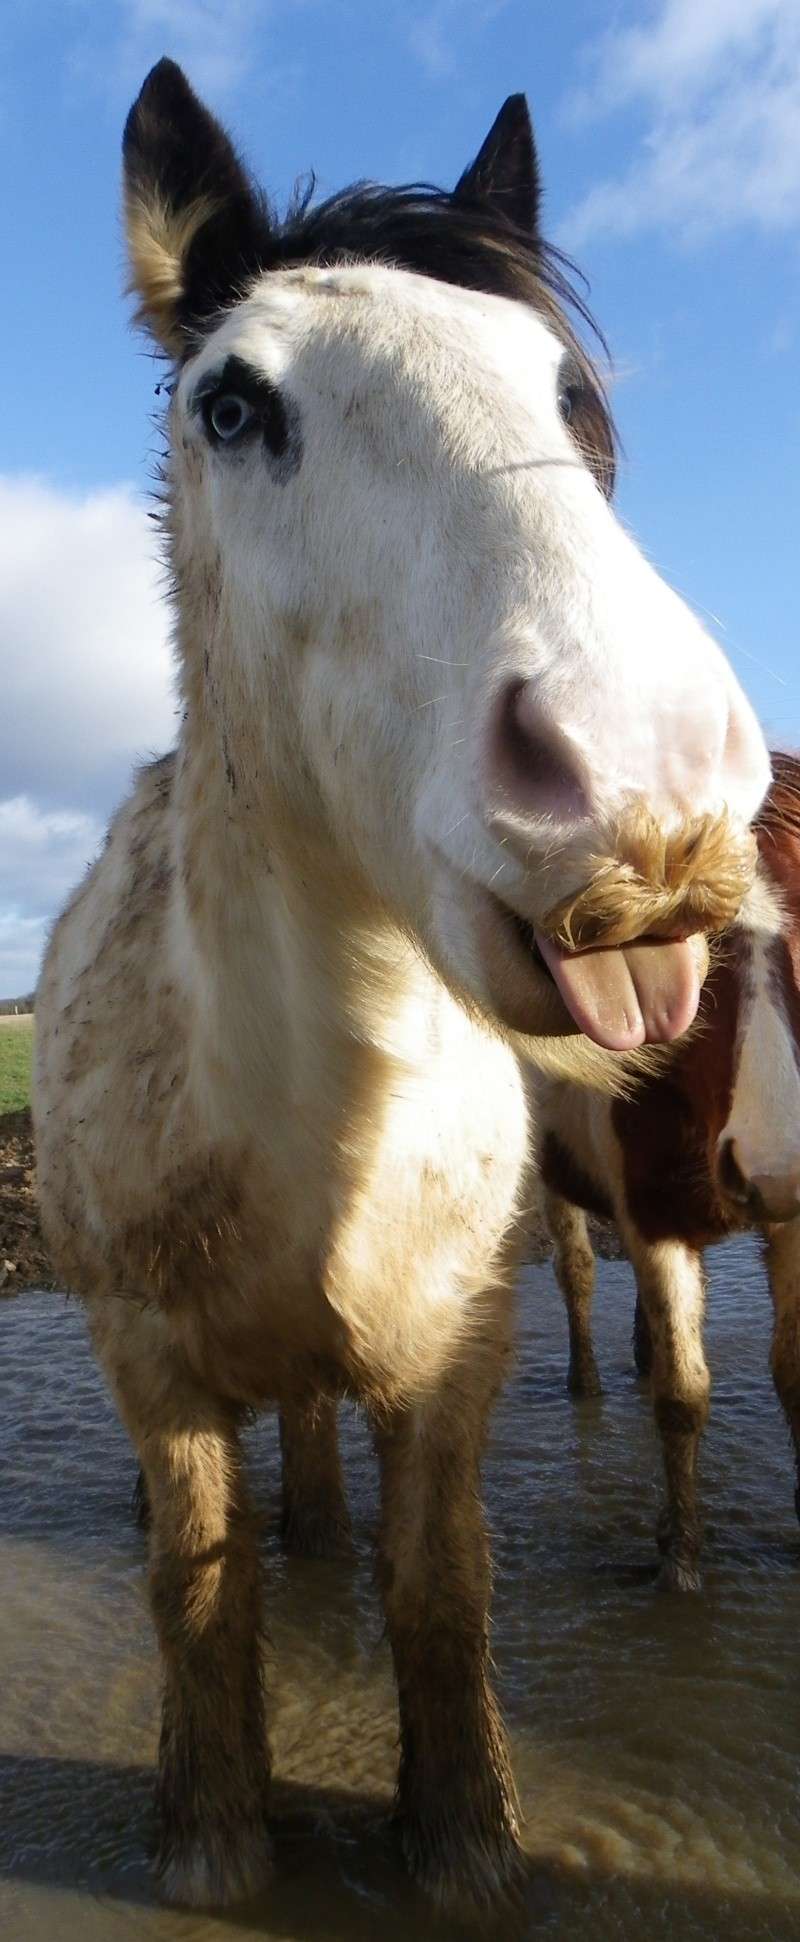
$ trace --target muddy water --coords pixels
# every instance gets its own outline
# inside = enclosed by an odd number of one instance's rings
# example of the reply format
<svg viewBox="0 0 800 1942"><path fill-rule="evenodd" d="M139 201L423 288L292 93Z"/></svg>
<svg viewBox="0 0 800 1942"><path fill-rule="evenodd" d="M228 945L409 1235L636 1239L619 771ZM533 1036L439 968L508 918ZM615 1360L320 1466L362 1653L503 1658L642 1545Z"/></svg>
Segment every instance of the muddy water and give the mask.
<svg viewBox="0 0 800 1942"><path fill-rule="evenodd" d="M602 1263L596 1320L606 1397L577 1407L564 1394L565 1328L550 1268L529 1269L524 1284L519 1368L497 1415L486 1479L496 1556L495 1655L525 1811L531 1882L517 1933L606 1942L611 1938L786 1938L800 1936L800 1548L786 1435L765 1371L770 1314L755 1247L740 1241L713 1256L708 1337L716 1389L703 1463L708 1530L705 1592L687 1601L655 1593L652 1529L658 1501L658 1459L647 1399L630 1371L630 1273L624 1264ZM52 1296L24 1296L2 1308L0 1560L0 1929L7 1942L213 1941L260 1936L276 1942L435 1942L462 1932L436 1921L404 1880L386 1830L396 1731L390 1667L371 1584L369 1545L375 1506L372 1463L362 1424L345 1420L347 1468L359 1547L355 1567L285 1563L276 1545L277 1445L270 1420L249 1433L249 1456L264 1520L270 1594L277 1871L272 1894L256 1907L224 1918L167 1912L153 1900L146 1867L157 1712L157 1664L143 1597L143 1546L128 1517L133 1461L93 1368L80 1311Z"/></svg>

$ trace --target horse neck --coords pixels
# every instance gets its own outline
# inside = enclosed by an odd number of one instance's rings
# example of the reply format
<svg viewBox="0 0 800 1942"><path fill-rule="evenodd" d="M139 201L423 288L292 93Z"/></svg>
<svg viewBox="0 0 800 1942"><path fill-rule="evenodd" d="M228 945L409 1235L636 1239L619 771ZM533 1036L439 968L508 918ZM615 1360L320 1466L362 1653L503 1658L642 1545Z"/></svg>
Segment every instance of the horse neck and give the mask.
<svg viewBox="0 0 800 1942"><path fill-rule="evenodd" d="M368 1100L397 1070L419 1065L421 1045L429 1044L433 1020L453 1007L443 987L381 905L350 858L342 856L321 817L299 819L275 796L256 792L237 770L237 747L225 745L191 709L183 725L174 803L175 897L174 937L183 975L193 997L202 1068L225 1072L229 1089L245 1107L250 1096L254 1114L263 1113L264 1092L294 1109L306 1102L319 1121L347 1112L347 1100Z"/></svg>

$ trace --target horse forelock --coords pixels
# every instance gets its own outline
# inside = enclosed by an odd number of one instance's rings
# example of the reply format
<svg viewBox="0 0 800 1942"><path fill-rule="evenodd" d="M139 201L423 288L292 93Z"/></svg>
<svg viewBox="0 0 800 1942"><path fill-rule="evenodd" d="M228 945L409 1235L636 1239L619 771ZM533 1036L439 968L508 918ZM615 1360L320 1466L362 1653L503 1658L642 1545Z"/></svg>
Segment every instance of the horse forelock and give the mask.
<svg viewBox="0 0 800 1942"><path fill-rule="evenodd" d="M581 383L579 400L571 430L607 497L613 493L618 441L603 381L572 320L582 323L608 355L604 339L575 283L579 274L559 248L523 231L491 203L459 204L449 192L424 184L389 188L367 182L357 183L319 203L313 202L313 177L309 190L294 199L282 220L272 212L270 224L264 228L257 267L251 260L250 269L259 274L283 269L353 267L359 264L394 267L467 289L505 297L526 305L543 319L578 367ZM201 342L210 324L208 318L197 334Z"/></svg>

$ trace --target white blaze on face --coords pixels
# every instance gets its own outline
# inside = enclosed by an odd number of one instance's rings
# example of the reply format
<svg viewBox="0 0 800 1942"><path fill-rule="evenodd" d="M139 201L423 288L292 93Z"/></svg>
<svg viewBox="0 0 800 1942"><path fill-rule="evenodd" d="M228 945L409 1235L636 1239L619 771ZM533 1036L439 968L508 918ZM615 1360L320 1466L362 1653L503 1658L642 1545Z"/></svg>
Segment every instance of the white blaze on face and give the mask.
<svg viewBox="0 0 800 1942"><path fill-rule="evenodd" d="M792 972L780 938L786 921L777 894L760 879L747 901L744 921L752 924L752 956L749 981L740 1001L739 1047L729 1119L720 1137L719 1150L731 1140L733 1157L743 1180L758 1191L767 1216L779 1221L800 1212L800 1076L797 1047L784 991L784 980Z"/></svg>
<svg viewBox="0 0 800 1942"><path fill-rule="evenodd" d="M608 835L638 802L667 829L724 809L745 826L760 804L770 774L763 738L720 650L644 559L607 504L559 408L562 345L527 306L382 266L266 273L211 334L180 376L172 412L176 579L216 584L210 706L256 777L266 775L288 821L297 826L322 802L326 830L461 989L512 1030L535 1034L552 1007L552 984L507 924L509 912L536 931L555 902L579 888L583 875L544 873L546 860L580 833L581 855L605 853ZM693 1018L700 984L688 945L673 939L658 949L556 965L564 1018L614 1050L676 1036ZM270 435L276 413L292 428L291 464Z"/></svg>

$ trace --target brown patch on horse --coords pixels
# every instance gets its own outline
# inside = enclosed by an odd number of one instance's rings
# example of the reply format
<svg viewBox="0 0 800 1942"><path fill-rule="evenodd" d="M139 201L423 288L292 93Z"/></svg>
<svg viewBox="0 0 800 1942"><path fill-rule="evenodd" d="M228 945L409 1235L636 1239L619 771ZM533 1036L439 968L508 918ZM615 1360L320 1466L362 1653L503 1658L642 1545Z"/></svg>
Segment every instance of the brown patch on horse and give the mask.
<svg viewBox="0 0 800 1942"><path fill-rule="evenodd" d="M237 1251L241 1241L240 1224L244 1198L242 1184L244 1169L241 1162L225 1164L213 1155L202 1170L182 1169L161 1185L160 1206L141 1218L130 1220L112 1240L108 1254L111 1277L119 1292L137 1294L170 1308L184 1298L196 1304L203 1288L208 1289L222 1277L231 1251Z"/></svg>
<svg viewBox="0 0 800 1942"><path fill-rule="evenodd" d="M795 923L800 922L800 757L772 751L773 782L754 823L761 864L779 890L788 913ZM800 973L800 956L795 945L793 964L796 973Z"/></svg>
<svg viewBox="0 0 800 1942"><path fill-rule="evenodd" d="M765 800L754 822L761 866L779 892L786 918L781 934L767 947L771 997L788 1022L796 1060L800 1065L800 757L786 752L771 751L773 780Z"/></svg>
<svg viewBox="0 0 800 1942"><path fill-rule="evenodd" d="M715 1186L712 1166L717 1140L729 1116L733 1089L741 1000L749 984L751 947L745 931L732 931L719 946L701 995L697 1027L680 1043L668 1070L644 1082L632 1098L618 1098L612 1105L612 1124L622 1147L626 1198L631 1218L647 1242L679 1239L699 1249L722 1238L738 1224L732 1210L720 1202Z"/></svg>

